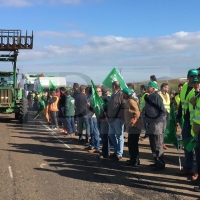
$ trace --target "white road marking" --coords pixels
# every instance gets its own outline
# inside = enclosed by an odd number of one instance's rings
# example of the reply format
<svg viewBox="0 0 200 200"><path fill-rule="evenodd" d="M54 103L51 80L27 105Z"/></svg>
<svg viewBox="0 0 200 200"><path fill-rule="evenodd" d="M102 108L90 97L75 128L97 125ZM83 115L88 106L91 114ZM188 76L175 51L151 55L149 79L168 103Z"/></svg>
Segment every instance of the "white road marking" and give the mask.
<svg viewBox="0 0 200 200"><path fill-rule="evenodd" d="M47 126L40 121L39 122L42 126L46 128L47 131L51 133L51 135L55 138L65 146L70 149L70 147L61 140L56 136L55 137L56 132L53 131Z"/></svg>
<svg viewBox="0 0 200 200"><path fill-rule="evenodd" d="M13 178L13 175L11 166L8 167L9 171L10 177Z"/></svg>

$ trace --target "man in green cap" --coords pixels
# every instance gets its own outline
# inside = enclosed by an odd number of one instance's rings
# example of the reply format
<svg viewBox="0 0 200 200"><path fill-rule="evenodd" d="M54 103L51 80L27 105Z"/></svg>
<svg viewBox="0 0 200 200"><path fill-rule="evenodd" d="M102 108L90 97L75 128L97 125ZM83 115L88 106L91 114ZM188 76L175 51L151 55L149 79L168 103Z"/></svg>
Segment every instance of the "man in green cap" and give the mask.
<svg viewBox="0 0 200 200"><path fill-rule="evenodd" d="M128 133L128 147L130 158L130 160L127 160L127 165L130 166L136 166L140 164L139 155L139 149L138 147L139 137L143 125L138 104L134 98L132 96L132 92L130 88L124 88L122 91L124 95L124 98L126 102L124 108L124 117L125 121L126 129Z"/></svg>
<svg viewBox="0 0 200 200"><path fill-rule="evenodd" d="M145 96L145 99L146 103L144 109L146 125L146 134L148 134L151 148L154 159L154 164L149 165L154 168L151 170L155 171L164 170L165 168L165 162L163 158L164 156L163 146L164 128L165 117L166 111L163 102L162 98L160 96L156 91L158 87L156 83L152 81L151 81L146 85L147 89L147 92L150 94Z"/></svg>
<svg viewBox="0 0 200 200"><path fill-rule="evenodd" d="M182 138L183 140L191 137L191 124L190 119L189 104L189 100L188 96L191 91L193 90L194 93L193 83L193 79L198 77L198 70L194 69L190 69L188 72L187 76L188 82L185 83L180 93L180 102L178 110L178 113L176 117L177 121L178 124L183 116L184 120L184 122L182 130ZM184 148L185 154L185 162L183 166L183 169L177 172L176 175L182 176L189 175L193 175L193 151L189 152L185 149Z"/></svg>

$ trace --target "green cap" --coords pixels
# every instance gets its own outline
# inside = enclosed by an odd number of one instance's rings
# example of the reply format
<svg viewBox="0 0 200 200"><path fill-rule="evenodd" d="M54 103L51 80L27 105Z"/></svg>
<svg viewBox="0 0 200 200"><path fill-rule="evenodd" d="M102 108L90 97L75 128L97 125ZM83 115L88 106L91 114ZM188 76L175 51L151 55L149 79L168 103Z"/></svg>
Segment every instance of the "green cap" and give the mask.
<svg viewBox="0 0 200 200"><path fill-rule="evenodd" d="M131 95L132 93L131 89L129 88L124 88L122 91L123 93L127 95Z"/></svg>
<svg viewBox="0 0 200 200"><path fill-rule="evenodd" d="M198 70L194 69L190 69L188 72L188 76L198 76Z"/></svg>
<svg viewBox="0 0 200 200"><path fill-rule="evenodd" d="M199 82L198 78L194 78L192 82L195 83L199 83L200 81Z"/></svg>
<svg viewBox="0 0 200 200"><path fill-rule="evenodd" d="M153 81L151 81L146 85L144 86L149 87L153 87L154 89L158 89L158 85Z"/></svg>

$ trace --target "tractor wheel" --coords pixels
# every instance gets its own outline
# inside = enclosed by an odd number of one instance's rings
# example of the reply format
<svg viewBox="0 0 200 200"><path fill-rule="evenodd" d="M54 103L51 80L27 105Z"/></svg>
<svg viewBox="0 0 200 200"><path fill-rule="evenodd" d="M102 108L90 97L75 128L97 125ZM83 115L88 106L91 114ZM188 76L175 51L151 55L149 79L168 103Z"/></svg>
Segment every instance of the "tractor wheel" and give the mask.
<svg viewBox="0 0 200 200"><path fill-rule="evenodd" d="M20 108L19 119L20 123L27 123L28 121L28 100L25 98L23 98L20 102Z"/></svg>

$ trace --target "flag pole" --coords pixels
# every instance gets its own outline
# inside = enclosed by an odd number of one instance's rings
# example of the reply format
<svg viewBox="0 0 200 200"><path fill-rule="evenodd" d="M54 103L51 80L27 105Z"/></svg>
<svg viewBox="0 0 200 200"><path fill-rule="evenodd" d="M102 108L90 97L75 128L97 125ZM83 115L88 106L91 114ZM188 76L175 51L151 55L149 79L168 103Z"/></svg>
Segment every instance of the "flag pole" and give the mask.
<svg viewBox="0 0 200 200"><path fill-rule="evenodd" d="M182 169L181 160L180 149L181 147L180 142L180 138L179 140L178 135L175 136L177 136L178 148L179 159L179 163L180 171Z"/></svg>

